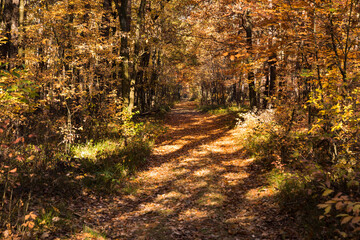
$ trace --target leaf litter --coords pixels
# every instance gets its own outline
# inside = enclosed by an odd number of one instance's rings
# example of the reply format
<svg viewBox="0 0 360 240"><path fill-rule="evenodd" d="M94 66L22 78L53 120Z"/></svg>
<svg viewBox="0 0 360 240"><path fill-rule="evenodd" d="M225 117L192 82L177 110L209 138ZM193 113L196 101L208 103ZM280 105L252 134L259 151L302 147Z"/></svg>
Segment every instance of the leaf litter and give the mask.
<svg viewBox="0 0 360 240"><path fill-rule="evenodd" d="M197 111L194 102L184 102L177 105L167 116L165 122L168 132L159 138L145 168L137 173L127 184L127 189L136 188L136 191L123 191L123 195L113 196L105 196L84 200L84 206L87 210L83 218L86 224L97 231L103 233L100 238L113 239L289 239L300 239L290 218L281 213L274 199L273 192L268 190L262 174L250 167L254 159L247 158L242 148L237 128L231 129L227 126L227 115L210 115ZM81 239L81 235L76 235L74 239Z"/></svg>

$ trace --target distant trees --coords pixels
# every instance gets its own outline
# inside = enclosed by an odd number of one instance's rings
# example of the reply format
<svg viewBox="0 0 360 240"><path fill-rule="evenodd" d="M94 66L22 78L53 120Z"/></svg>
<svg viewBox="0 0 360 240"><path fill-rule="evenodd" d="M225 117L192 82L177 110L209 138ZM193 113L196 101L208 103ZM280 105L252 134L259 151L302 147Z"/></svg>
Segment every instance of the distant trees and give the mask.
<svg viewBox="0 0 360 240"><path fill-rule="evenodd" d="M78 0L72 1L65 1L61 0L51 1L2 0L0 6L1 15L0 34L1 38L0 53L1 69L11 71L26 70L21 75L33 84L37 92L37 98L32 100L37 107L37 111L48 112L46 117L63 118L75 125L81 125L85 123L91 128L100 119L107 118L112 109L108 109L109 101L118 101L131 112L136 111L145 112L153 110L176 99L179 86L170 75L163 75L163 68L172 64L166 63L167 59L164 55L164 48L178 42L164 43L166 33L163 28L177 28L171 21L164 21L165 17L169 17L172 10L167 7L168 1L99 0L88 2ZM3 90L10 89L14 82L4 80ZM174 6L179 3L173 2Z"/></svg>
<svg viewBox="0 0 360 240"><path fill-rule="evenodd" d="M110 125L123 126L125 120L134 113L143 114L162 111L178 99L180 86L175 77L176 64L172 64L169 56L176 49L175 45L183 44L183 38L171 38L180 27L179 20L180 12L176 8L182 1L144 0L103 0L87 1L75 0L71 1L61 0L0 0L0 142L9 143L21 138L25 146L35 141L42 146L45 159L54 159L58 152L69 152L71 145L78 141L84 142L90 139L97 139L108 131ZM0 161L5 151L0 150Z"/></svg>

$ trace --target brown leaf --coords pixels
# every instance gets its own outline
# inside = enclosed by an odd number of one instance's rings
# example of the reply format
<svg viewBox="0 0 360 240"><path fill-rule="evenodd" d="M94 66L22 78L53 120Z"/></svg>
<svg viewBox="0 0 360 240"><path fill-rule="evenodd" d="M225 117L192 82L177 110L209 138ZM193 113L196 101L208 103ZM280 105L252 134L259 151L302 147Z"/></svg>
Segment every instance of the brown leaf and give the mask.
<svg viewBox="0 0 360 240"><path fill-rule="evenodd" d="M30 212L29 214L32 219L36 219L37 217L37 216L34 212Z"/></svg>
<svg viewBox="0 0 360 240"><path fill-rule="evenodd" d="M23 141L23 137L21 137L17 139L13 142L13 144L17 144L18 143L21 141Z"/></svg>
<svg viewBox="0 0 360 240"><path fill-rule="evenodd" d="M353 217L354 216L349 216L344 218L343 218L341 222L341 225L348 223Z"/></svg>
<svg viewBox="0 0 360 240"><path fill-rule="evenodd" d="M356 224L360 222L360 217L358 216L356 217L355 217L352 219L351 223Z"/></svg>
<svg viewBox="0 0 360 240"><path fill-rule="evenodd" d="M344 204L343 203L339 201L335 206L336 210L340 210L343 206Z"/></svg>
<svg viewBox="0 0 360 240"><path fill-rule="evenodd" d="M32 221L30 221L30 223L29 221L27 225L29 229L33 229L35 227L35 223Z"/></svg>

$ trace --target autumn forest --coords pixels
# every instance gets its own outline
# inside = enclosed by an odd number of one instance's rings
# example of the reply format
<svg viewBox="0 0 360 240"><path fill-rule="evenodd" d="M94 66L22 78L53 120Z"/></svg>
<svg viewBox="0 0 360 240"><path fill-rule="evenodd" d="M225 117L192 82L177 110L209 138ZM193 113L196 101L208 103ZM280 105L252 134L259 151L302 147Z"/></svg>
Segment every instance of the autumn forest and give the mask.
<svg viewBox="0 0 360 240"><path fill-rule="evenodd" d="M0 0L0 238L7 239L313 239L360 239L360 230L360 115L360 0L354 0L65 0Z"/></svg>

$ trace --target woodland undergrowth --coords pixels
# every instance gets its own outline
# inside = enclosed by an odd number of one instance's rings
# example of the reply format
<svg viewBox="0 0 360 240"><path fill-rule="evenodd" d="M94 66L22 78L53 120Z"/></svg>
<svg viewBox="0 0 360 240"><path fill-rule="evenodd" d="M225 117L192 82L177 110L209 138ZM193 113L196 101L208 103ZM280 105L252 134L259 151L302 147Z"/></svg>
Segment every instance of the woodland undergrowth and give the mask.
<svg viewBox="0 0 360 240"><path fill-rule="evenodd" d="M56 109L67 109L68 102L63 103L59 106L53 106L37 99L37 87L30 81L26 80L26 74L22 75L14 71L2 74L2 79L6 78L7 83L13 84L0 94L0 140L1 144L0 161L0 231L4 238L16 237L20 239L44 238L83 230L83 226L78 216L74 211L74 200L86 196L95 196L119 192L128 179L138 168L144 164L151 151L154 139L165 130L156 120L142 119L131 114L123 106L121 100L114 95L108 96L107 103L96 115L87 114L63 114ZM163 107L164 111L170 108Z"/></svg>
<svg viewBox="0 0 360 240"><path fill-rule="evenodd" d="M256 158L256 164L263 168L268 180L268 184L276 193L276 198L283 212L292 216L298 224L298 228L303 230L305 238L316 239L328 239L341 238L356 239L359 235L359 225L360 221L359 212L360 206L359 183L359 162L354 160L357 153L356 142L354 138L343 139L338 137L345 133L349 135L351 131L356 131L356 127L352 130L350 123L346 128L331 129L327 131L323 120L325 113L312 126L307 125L305 108L295 108L290 105L272 109L253 111L239 114L237 127L241 134L239 141L244 147L248 155ZM331 123L335 128L335 122L342 116L332 116Z"/></svg>

